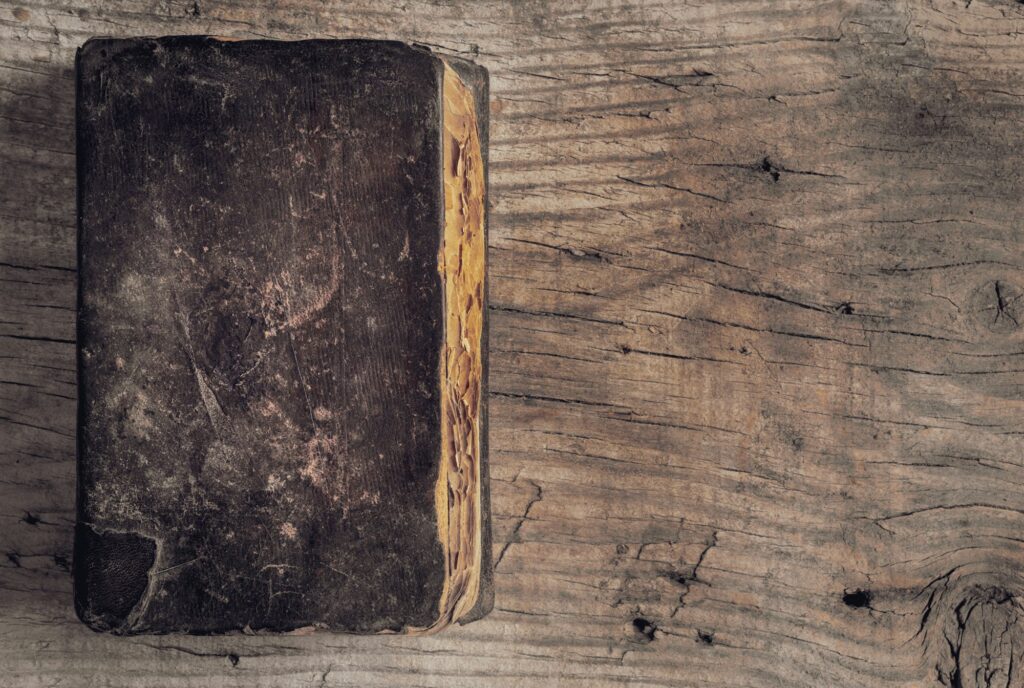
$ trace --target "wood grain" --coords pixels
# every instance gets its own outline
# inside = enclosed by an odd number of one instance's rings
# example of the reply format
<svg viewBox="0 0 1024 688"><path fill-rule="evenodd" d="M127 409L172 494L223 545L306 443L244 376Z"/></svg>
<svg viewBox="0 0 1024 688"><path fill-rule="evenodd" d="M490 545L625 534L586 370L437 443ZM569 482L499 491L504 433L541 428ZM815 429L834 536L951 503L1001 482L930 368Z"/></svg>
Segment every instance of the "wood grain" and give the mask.
<svg viewBox="0 0 1024 688"><path fill-rule="evenodd" d="M1007 0L864 3L678 2L466 3L283 2L260 10L248 3L121 0L95 3L0 2L0 278L0 462L0 684L24 686L1011 686L1024 685L1022 606L1024 282L1020 224L1024 8ZM496 611L479 622L431 638L315 636L117 639L94 635L72 616L69 572L74 490L74 186L72 62L75 50L89 35L212 33L234 36L402 38L470 57L491 70L491 452L495 522Z"/></svg>

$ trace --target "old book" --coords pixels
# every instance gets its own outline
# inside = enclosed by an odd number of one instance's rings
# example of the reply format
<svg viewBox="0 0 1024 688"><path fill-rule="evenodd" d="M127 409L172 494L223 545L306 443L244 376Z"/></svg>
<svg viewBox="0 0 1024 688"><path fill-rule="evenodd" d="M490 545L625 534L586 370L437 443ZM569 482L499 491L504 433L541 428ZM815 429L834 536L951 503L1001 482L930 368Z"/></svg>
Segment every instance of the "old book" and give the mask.
<svg viewBox="0 0 1024 688"><path fill-rule="evenodd" d="M357 632L427 632L479 617L492 606L486 453L485 165L487 129L487 74L481 67L402 43L370 41L228 41L206 36L91 40L79 52L77 66L77 148L79 211L79 352L78 521L74 554L75 602L79 617L94 629L122 633L282 631L311 627Z"/></svg>

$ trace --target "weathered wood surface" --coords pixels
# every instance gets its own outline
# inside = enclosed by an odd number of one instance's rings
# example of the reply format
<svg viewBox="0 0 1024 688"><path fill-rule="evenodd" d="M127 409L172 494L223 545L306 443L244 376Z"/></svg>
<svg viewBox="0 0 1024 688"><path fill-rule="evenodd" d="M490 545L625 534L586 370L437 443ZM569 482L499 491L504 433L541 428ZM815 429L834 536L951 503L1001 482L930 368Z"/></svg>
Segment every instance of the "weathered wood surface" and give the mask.
<svg viewBox="0 0 1024 688"><path fill-rule="evenodd" d="M287 2L262 10L247 2L118 1L96 3L0 2L0 453L0 684L23 686L1003 686L1023 684L1024 404L1024 261L1020 228L1024 7L1010 1L838 2L465 3ZM495 519L496 611L485 620L430 638L336 636L111 638L93 634L73 618L69 569L74 497L74 180L72 63L75 48L89 36L175 33L282 37L364 36L409 39L471 57L491 69L492 470Z"/></svg>

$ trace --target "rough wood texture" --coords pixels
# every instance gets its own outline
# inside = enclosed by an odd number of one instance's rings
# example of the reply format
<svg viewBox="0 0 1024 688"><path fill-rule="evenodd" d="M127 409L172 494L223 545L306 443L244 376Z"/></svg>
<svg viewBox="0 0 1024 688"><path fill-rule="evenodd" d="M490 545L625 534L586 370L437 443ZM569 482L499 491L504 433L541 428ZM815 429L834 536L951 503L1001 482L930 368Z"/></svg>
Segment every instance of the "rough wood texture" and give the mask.
<svg viewBox="0 0 1024 688"><path fill-rule="evenodd" d="M466 3L462 5L292 2L261 12L244 2L120 2L0 5L0 213L2 404L0 679L12 685L325 686L1007 686L1024 684L1022 601L1024 310L1020 224L1024 6L996 0L877 3ZM403 38L470 56L491 70L491 465L495 520L496 610L480 622L425 639L330 636L118 639L95 635L73 619L68 571L73 515L73 310L74 286L73 52L89 35L172 33Z"/></svg>

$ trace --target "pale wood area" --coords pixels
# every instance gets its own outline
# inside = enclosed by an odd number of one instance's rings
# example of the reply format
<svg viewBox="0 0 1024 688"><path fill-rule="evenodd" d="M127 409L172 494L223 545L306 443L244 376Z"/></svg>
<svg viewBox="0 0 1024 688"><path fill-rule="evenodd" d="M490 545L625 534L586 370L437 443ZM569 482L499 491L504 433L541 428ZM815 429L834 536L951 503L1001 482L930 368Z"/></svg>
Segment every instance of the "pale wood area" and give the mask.
<svg viewBox="0 0 1024 688"><path fill-rule="evenodd" d="M444 3L288 0L257 11L250 2L136 0L26 3L0 2L0 685L8 686L992 686L1024 685L1024 420L1024 263L1021 222L1024 73L1024 6L1009 1L857 2ZM491 69L491 432L497 609L484 620L431 637L104 637L74 620L69 572L74 501L74 51L90 35L147 35L176 33L285 38L369 36L417 41L476 60Z"/></svg>

